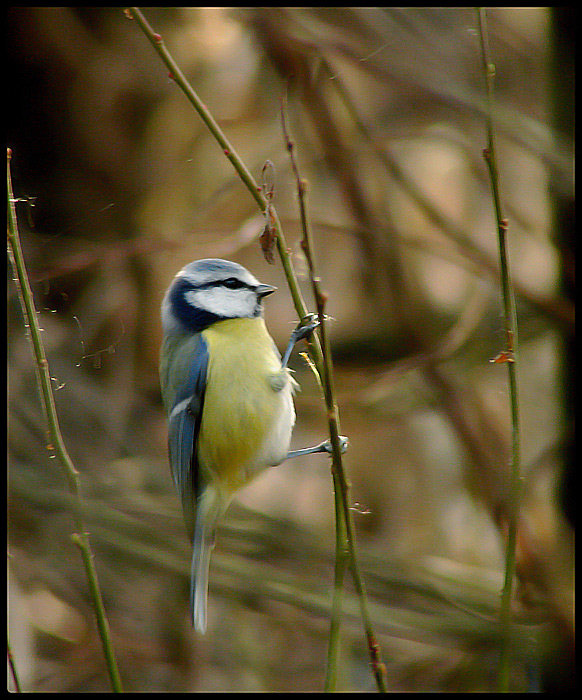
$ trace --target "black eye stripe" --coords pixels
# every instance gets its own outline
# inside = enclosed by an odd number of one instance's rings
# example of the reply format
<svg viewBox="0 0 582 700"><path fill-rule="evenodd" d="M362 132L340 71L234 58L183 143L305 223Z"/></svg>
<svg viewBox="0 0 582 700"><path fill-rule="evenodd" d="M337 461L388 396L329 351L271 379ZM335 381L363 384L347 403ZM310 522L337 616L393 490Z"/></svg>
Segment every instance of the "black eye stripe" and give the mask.
<svg viewBox="0 0 582 700"><path fill-rule="evenodd" d="M220 283L224 286L230 289L236 289L244 287L248 287L240 280L236 278L227 278Z"/></svg>
<svg viewBox="0 0 582 700"><path fill-rule="evenodd" d="M245 288L251 290L255 289L237 278L232 278L228 278L221 280L215 280L201 284L195 284L191 282L185 281L184 287L187 292L188 289L193 290L201 290L219 287L225 287L229 289L236 289Z"/></svg>

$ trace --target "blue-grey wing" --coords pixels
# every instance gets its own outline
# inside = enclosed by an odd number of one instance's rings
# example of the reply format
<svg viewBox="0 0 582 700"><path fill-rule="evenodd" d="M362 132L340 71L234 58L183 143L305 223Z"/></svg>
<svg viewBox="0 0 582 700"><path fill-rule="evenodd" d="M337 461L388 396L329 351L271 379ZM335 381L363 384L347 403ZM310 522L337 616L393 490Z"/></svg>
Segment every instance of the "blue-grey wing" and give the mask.
<svg viewBox="0 0 582 700"><path fill-rule="evenodd" d="M199 475L199 466L197 456L197 445L204 402L208 364L208 346L199 333L175 351L173 365L175 390L168 416L168 439L170 460L173 479L177 489L181 496L186 521L189 531L193 532L196 499L200 492Z"/></svg>

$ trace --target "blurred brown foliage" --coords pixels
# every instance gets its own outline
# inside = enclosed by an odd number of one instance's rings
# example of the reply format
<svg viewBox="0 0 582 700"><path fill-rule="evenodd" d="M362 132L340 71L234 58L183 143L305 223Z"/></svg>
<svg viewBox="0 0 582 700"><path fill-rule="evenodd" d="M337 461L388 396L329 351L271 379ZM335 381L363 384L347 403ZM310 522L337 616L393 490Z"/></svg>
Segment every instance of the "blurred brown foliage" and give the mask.
<svg viewBox="0 0 582 700"><path fill-rule="evenodd" d="M286 91L300 166L309 183L309 204L321 276L329 296L342 432L351 438L347 457L362 560L391 690L487 690L495 687L498 608L508 494L508 401L504 366L488 363L503 347L493 209L484 163L483 85L473 10L446 8L186 9L148 8L145 13L255 176L269 158L275 165L275 202L299 271L303 269L295 188L280 128L280 97ZM129 690L321 690L333 561L332 485L324 458L304 458L269 471L241 495L220 533L211 572L209 633L197 640L189 627L186 605L189 549L166 462L165 431L157 380L160 300L173 274L192 258L232 257L281 290L266 306L267 324L282 347L295 321L281 271L262 260L258 240L265 220L137 27L116 8L83 8L9 8L8 13L8 134L21 236L44 334L65 441L82 475L90 532L125 687ZM518 307L524 496L519 536L513 688L566 689L573 674L573 522L571 469L573 462L573 20L568 9L520 8L489 10L489 32L496 68L497 128L502 194L509 223L510 260ZM11 642L26 690L105 690L108 682L77 553L70 541L71 524L62 478L46 449L44 420L14 287L9 281L9 545ZM373 689L354 598L347 590L341 689ZM298 394L295 447L321 440L325 425L318 388L301 358L293 359L302 393Z"/></svg>

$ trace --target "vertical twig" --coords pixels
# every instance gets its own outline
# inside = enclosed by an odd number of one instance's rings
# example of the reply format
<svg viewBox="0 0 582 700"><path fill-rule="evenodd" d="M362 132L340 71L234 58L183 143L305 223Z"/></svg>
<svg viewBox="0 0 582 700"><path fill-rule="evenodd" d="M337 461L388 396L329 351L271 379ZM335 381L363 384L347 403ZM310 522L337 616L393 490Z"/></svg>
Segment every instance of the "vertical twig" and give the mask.
<svg viewBox="0 0 582 700"><path fill-rule="evenodd" d="M506 348L493 361L506 363L508 370L509 393L512 433L511 472L511 502L507 532L505 575L500 608L500 624L502 637L498 686L499 691L507 692L509 687L511 609L513 582L515 573L517 532L521 485L520 468L520 434L517 380L517 324L515 306L510 277L507 247L507 237L508 223L502 212L496 151L495 147L493 117L494 105L494 87L495 65L491 62L488 38L486 12L484 8L479 8L477 13L479 26L482 63L486 81L487 99L487 115L486 119L487 139L487 147L482 151L489 173L496 220L497 224L501 286L503 303Z"/></svg>
<svg viewBox="0 0 582 700"><path fill-rule="evenodd" d="M334 415L336 426L334 431L339 435L338 415L333 400L332 376L328 369L325 359L329 354L329 344L325 311L326 298L320 287L320 281L315 272L315 264L307 215L306 197L307 193L307 183L300 176L294 153L294 144L287 129L285 117L286 112L285 95L281 101L281 112L282 130L297 186L302 233L301 246L308 264L312 289L316 305L322 342L322 348L324 361L321 367L320 382L324 395L328 416ZM336 545L335 551L334 583L324 691L335 692L337 685L339 658L344 575L349 559L349 543L342 502L343 490L334 456L332 463L332 475L334 484L335 522Z"/></svg>
<svg viewBox="0 0 582 700"><path fill-rule="evenodd" d="M334 592L326 684L326 690L334 690L337 673L337 661L339 649L339 615L341 611L341 593L346 562L349 562L356 591L358 598L371 661L372 670L379 690L386 693L386 669L381 660L380 649L368 612L367 597L357 558L355 531L349 503L349 486L343 466L340 442L339 415L335 399L331 348L325 312L327 295L321 288L321 280L317 274L306 204L307 192L307 182L301 178L294 153L294 143L290 136L285 119L285 105L283 100L281 109L282 129L297 185L302 231L301 247L307 260L312 288L320 324L319 328L322 340L323 361L320 372L326 408L332 448L332 470L336 500L336 557Z"/></svg>
<svg viewBox="0 0 582 700"><path fill-rule="evenodd" d="M10 169L11 149L7 149L7 200L8 222L8 250L14 273L14 278L33 351L33 355L36 361L36 372L48 425L49 441L48 447L60 461L70 491L73 496L73 515L77 532L72 535L73 541L80 549L89 586L90 595L94 605L97 622L112 688L116 692L121 692L122 688L117 664L113 650L110 632L87 532L82 516L82 504L79 479L79 474L72 461L65 446L58 420L51 383L49 368L45 353L32 293L30 286L20 243Z"/></svg>

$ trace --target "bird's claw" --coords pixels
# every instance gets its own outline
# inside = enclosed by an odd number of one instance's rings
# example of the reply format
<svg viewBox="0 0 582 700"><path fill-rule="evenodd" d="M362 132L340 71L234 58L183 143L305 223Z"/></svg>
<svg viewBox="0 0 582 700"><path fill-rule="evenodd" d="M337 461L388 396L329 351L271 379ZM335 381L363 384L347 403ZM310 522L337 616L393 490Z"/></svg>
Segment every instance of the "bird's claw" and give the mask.
<svg viewBox="0 0 582 700"><path fill-rule="evenodd" d="M340 450L341 454L345 453L349 445L349 439L345 436L339 436ZM333 451L332 445L330 439L321 444L322 449L332 455Z"/></svg>
<svg viewBox="0 0 582 700"><path fill-rule="evenodd" d="M303 317L294 330L293 334L295 342L307 338L320 324L317 314L309 313Z"/></svg>

